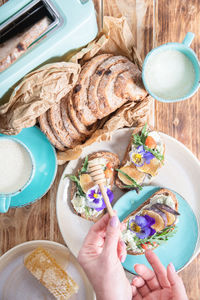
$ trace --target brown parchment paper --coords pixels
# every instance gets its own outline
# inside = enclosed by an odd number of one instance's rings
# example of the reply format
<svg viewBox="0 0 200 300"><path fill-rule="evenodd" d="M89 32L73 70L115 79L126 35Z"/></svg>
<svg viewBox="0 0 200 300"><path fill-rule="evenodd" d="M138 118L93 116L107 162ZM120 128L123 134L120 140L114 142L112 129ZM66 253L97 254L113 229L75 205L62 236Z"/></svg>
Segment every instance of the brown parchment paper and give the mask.
<svg viewBox="0 0 200 300"><path fill-rule="evenodd" d="M26 75L22 81L13 92L8 102L0 106L0 132L6 134L17 134L24 128L34 126L36 123L36 118L42 114L54 104L58 102L69 92L76 82L81 69L80 65L69 62L60 62L58 63L48 64Z"/></svg>
<svg viewBox="0 0 200 300"><path fill-rule="evenodd" d="M103 53L111 53L115 55L123 55L127 57L141 68L141 60L134 46L134 39L125 17L117 18L106 16L104 19L104 25L103 29L99 34L97 38L70 58L70 62L63 62L46 65L39 69L32 72L25 77L11 96L9 103L0 106L0 131L7 134L16 134L23 128L33 126L36 122L36 118L50 108L54 103L58 103L62 97L66 95L76 83L80 69L80 65L94 56ZM152 98L148 96L139 103L129 102L124 105L109 117L102 121L100 126L84 144L78 145L73 149L69 149L64 152L57 152L58 163L62 164L68 161L79 157L84 147L88 146L97 141L99 142L107 140L111 138L113 132L119 128L136 126L141 122L145 122L149 120L150 105ZM68 53L65 60L69 60L69 55Z"/></svg>

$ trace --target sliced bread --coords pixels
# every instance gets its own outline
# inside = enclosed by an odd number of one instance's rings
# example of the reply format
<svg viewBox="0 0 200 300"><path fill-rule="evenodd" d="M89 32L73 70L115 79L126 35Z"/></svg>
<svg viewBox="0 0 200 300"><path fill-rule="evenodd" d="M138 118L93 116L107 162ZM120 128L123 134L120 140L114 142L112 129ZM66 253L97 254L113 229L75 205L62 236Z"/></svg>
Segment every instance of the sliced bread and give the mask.
<svg viewBox="0 0 200 300"><path fill-rule="evenodd" d="M73 139L68 129L67 131L64 126L63 121L61 114L60 103L56 104L52 107L52 108L48 110L47 114L49 123L54 134L57 138L59 138L63 145L68 148L71 148L79 143L80 142L74 139Z"/></svg>
<svg viewBox="0 0 200 300"><path fill-rule="evenodd" d="M14 62L24 53L25 53L30 45L47 29L50 23L50 20L46 17L45 17L36 23L30 28L25 32L9 40L3 44L1 48L0 63L0 72L1 72L7 68Z"/></svg>
<svg viewBox="0 0 200 300"><path fill-rule="evenodd" d="M62 143L54 134L48 122L47 113L46 111L44 114L40 115L38 119L40 126L40 128L42 131L47 137L53 146L57 148L58 150L62 151L66 150L66 149Z"/></svg>
<svg viewBox="0 0 200 300"><path fill-rule="evenodd" d="M124 97L119 97L115 95L114 90L114 85L118 75L125 71L129 71L135 65L128 61L126 62L121 62L114 65L109 68L109 75L106 71L100 80L99 85L97 90L97 94L99 101L99 108L100 112L98 116L100 118L104 117L123 105L123 104L129 100ZM125 84L120 86L119 89L124 90L126 89L126 82Z"/></svg>
<svg viewBox="0 0 200 300"><path fill-rule="evenodd" d="M117 97L125 99L131 101L136 101L141 100L145 98L147 94L146 90L144 88L142 80L141 72L137 67L136 65L132 64L132 66L130 70L123 72L118 75L114 85L114 93Z"/></svg>
<svg viewBox="0 0 200 300"><path fill-rule="evenodd" d="M92 125L87 127L78 119L75 108L74 107L71 96L72 96L72 90L68 95L68 103L67 101L68 107L69 117L72 123L77 130L79 132L87 137L91 135L96 129L98 125L98 123L97 122L93 124Z"/></svg>
<svg viewBox="0 0 200 300"><path fill-rule="evenodd" d="M93 113L95 115L99 118L102 118L102 114L99 109L99 99L97 94L97 90L101 79L104 74L107 75L111 74L109 68L113 65L123 62L127 62L128 60L126 57L122 56L113 56L111 57L110 57L106 60L97 68L95 72L91 78L89 86L87 96L88 94L88 105L90 109Z"/></svg>
<svg viewBox="0 0 200 300"><path fill-rule="evenodd" d="M72 123L69 117L68 104L68 98L67 96L62 99L60 104L61 114L63 122L65 128L69 133L71 135L74 140L80 141L80 142L85 140L86 138L86 136L80 133L75 127Z"/></svg>
<svg viewBox="0 0 200 300"><path fill-rule="evenodd" d="M78 118L84 125L88 126L96 122L97 119L96 114L91 111L88 105L87 95L87 91L89 86L91 77L95 72L99 65L101 65L105 60L111 56L111 54L103 54L97 56L93 58L85 64L83 66L81 72L80 72L78 81L76 85L73 90L72 100L77 113Z"/></svg>

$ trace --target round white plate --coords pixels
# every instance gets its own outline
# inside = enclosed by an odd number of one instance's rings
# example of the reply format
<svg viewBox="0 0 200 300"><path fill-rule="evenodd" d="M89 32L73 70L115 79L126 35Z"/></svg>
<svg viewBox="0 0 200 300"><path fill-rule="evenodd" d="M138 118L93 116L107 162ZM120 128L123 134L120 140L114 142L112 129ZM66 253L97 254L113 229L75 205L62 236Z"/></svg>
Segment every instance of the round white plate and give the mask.
<svg viewBox="0 0 200 300"><path fill-rule="evenodd" d="M54 300L55 298L50 293L25 267L23 262L25 256L36 248L41 246L50 251L57 261L68 274L75 280L79 287L78 293L71 297L72 300L91 300L95 299L93 290L88 280L76 259L64 245L50 241L41 240L37 241L32 241L21 244L11 249L2 256L0 258L0 300L20 300L24 299L29 300Z"/></svg>
<svg viewBox="0 0 200 300"><path fill-rule="evenodd" d="M57 217L61 233L66 243L74 255L77 256L85 237L93 223L83 219L74 214L70 204L70 198L69 194L70 190L70 182L68 178L65 178L65 174L76 173L76 170L80 167L82 160L87 154L98 151L111 151L119 155L120 160L123 158L133 130L129 128L116 131L113 135L111 140L106 142L95 143L85 148L79 160L70 161L70 162L66 167L61 178L57 195ZM151 181L151 185L169 188L180 194L191 206L195 214L199 224L200 224L200 203L199 199L200 195L200 186L199 182L200 174L200 163L196 157L181 143L166 134L160 133L166 146L165 162L164 166L160 169L158 175ZM124 194L120 189L115 188L114 192L115 196L115 202ZM200 240L198 239L196 248L191 260L197 255L200 249Z"/></svg>

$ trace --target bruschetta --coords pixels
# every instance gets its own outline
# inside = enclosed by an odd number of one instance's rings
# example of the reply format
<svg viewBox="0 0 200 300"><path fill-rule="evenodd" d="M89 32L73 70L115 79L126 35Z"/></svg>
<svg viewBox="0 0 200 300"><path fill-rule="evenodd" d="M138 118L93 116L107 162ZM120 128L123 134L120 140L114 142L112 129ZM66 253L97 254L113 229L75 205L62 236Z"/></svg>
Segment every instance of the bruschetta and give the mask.
<svg viewBox="0 0 200 300"><path fill-rule="evenodd" d="M130 142L125 153L125 155L120 167L117 171L118 172L116 181L116 185L121 189L134 189L138 190L142 189L142 184L149 181L152 177L157 175L158 171L164 163L165 146L163 141L161 137L157 131L153 130L145 123L144 127L140 127L133 131Z"/></svg>
<svg viewBox="0 0 200 300"><path fill-rule="evenodd" d="M65 175L72 181L71 192L71 202L74 212L81 217L88 220L96 222L106 211L106 206L99 188L99 186L94 183L89 173L88 166L88 162L93 160L102 166L102 168L104 171L106 182L106 189L110 202L113 202L114 196L112 190L114 184L116 173L115 169L119 166L120 162L118 156L110 152L102 151L100 152L96 152L86 157L83 163L81 168L76 175Z"/></svg>
<svg viewBox="0 0 200 300"><path fill-rule="evenodd" d="M154 249L163 243L167 242L168 239L175 234L177 228L176 225L178 221L178 216L180 215L178 211L178 202L175 194L171 191L167 189L160 189L144 202L134 211L124 219L122 223L123 225L122 238L126 245L127 249L127 253L131 255L139 255L144 254L146 249Z"/></svg>

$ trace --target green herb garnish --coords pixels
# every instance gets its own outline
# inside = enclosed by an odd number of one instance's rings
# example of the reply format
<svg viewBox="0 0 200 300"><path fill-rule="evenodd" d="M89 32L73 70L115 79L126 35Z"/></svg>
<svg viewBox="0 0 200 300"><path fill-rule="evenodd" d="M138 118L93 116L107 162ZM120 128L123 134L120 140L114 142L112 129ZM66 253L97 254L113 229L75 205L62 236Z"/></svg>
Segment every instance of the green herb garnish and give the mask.
<svg viewBox="0 0 200 300"><path fill-rule="evenodd" d="M85 213L87 220L90 216L89 211L89 207L87 206L85 206Z"/></svg>
<svg viewBox="0 0 200 300"><path fill-rule="evenodd" d="M164 160L164 155L163 155L156 149L154 150L150 148L145 145L143 145L145 150L151 152L157 159L161 161Z"/></svg>
<svg viewBox="0 0 200 300"><path fill-rule="evenodd" d="M130 185L127 185L123 187L126 188L139 188L137 189L142 190L142 186L137 183L134 179L127 174L121 170L120 169L116 169L116 171L120 172L122 174L134 184Z"/></svg>
<svg viewBox="0 0 200 300"><path fill-rule="evenodd" d="M148 242L150 242L152 246L154 246L153 242L156 242L156 244L160 245L165 242L177 232L177 227L175 230L173 224L172 226L168 226L160 232L157 232L153 235L147 238L141 239L136 236L134 238L135 242L136 240L136 245L139 246Z"/></svg>
<svg viewBox="0 0 200 300"><path fill-rule="evenodd" d="M75 175L71 174L68 174L63 178L68 177L71 181L75 182L75 183L77 187L78 192L80 195L81 196L85 197L86 195L82 189L81 185L80 184L79 180Z"/></svg>
<svg viewBox="0 0 200 300"><path fill-rule="evenodd" d="M80 175L87 172L88 164L88 156L86 156L85 160L81 169L78 174Z"/></svg>
<svg viewBox="0 0 200 300"><path fill-rule="evenodd" d="M141 132L141 134L134 134L133 137L133 144L137 146L143 146L145 150L146 151L151 152L157 159L161 161L164 160L164 155L161 154L158 150L154 150L146 146L145 143L146 139L148 135L147 127L147 123L146 123Z"/></svg>

